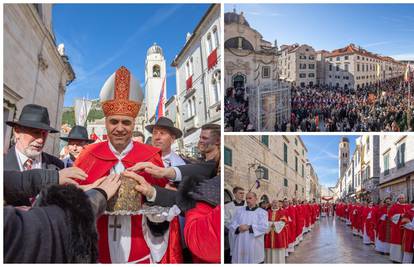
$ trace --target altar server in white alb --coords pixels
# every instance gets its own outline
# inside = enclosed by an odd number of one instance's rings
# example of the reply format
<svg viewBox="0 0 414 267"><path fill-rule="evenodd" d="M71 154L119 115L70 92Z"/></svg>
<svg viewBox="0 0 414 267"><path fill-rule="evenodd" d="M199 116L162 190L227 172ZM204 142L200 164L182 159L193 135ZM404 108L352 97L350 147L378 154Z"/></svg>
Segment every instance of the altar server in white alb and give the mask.
<svg viewBox="0 0 414 267"><path fill-rule="evenodd" d="M246 208L239 208L236 212L232 222L229 227L229 231L231 231L235 234L234 245L232 253L232 263L263 263L265 258L264 249L264 236L268 229L268 215L266 211L257 206L257 195L253 192L249 192L246 196L246 200L247 204Z"/></svg>

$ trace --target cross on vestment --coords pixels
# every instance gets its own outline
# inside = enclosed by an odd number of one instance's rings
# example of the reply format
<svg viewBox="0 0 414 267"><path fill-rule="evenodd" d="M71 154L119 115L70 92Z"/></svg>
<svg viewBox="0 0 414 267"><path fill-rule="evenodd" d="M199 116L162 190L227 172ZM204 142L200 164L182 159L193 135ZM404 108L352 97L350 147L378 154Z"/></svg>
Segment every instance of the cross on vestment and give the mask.
<svg viewBox="0 0 414 267"><path fill-rule="evenodd" d="M114 220L114 224L108 226L111 228L114 228L113 233L113 241L115 241L118 239L116 238L117 236L116 234L117 228L121 229L121 224L117 224L117 217L119 216L113 216L115 217Z"/></svg>

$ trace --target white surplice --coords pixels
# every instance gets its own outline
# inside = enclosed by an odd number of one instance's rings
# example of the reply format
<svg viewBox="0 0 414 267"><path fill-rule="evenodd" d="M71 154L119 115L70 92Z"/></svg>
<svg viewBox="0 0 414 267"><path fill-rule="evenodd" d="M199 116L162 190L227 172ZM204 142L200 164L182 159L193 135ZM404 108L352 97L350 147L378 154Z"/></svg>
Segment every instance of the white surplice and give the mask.
<svg viewBox="0 0 414 267"><path fill-rule="evenodd" d="M251 210L247 207L238 209L237 210L229 227L229 231L232 231L235 235L232 257L232 263L259 263L263 262L265 258L264 247L264 236L268 229L268 213L264 210L260 208L256 208ZM237 233L235 232L241 224L245 224L251 226L253 233L248 231Z"/></svg>

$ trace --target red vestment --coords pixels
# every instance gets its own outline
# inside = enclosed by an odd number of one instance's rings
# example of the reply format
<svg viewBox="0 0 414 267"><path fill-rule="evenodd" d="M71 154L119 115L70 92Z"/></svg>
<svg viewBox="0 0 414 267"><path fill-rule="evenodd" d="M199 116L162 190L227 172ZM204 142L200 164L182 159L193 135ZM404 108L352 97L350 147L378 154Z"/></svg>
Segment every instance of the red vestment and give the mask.
<svg viewBox="0 0 414 267"><path fill-rule="evenodd" d="M280 233L277 233L272 227L268 234L265 234L264 240L265 244L264 247L267 248L274 249L278 249L287 248L288 246L288 230L286 226L287 225L288 221L286 211L281 209L275 210L270 209L269 211L268 209L268 221L276 222L279 221L284 221L286 224L285 226Z"/></svg>
<svg viewBox="0 0 414 267"><path fill-rule="evenodd" d="M304 214L302 205L298 205L294 206L296 213L296 236L295 238L301 235L303 231L304 223Z"/></svg>
<svg viewBox="0 0 414 267"><path fill-rule="evenodd" d="M77 159L74 165L84 170L88 175L87 179L78 183L82 185L91 184L101 177L109 175L111 170L118 162L118 160L110 149L107 141L86 146ZM139 259L148 258L138 263L149 263L150 261L148 257L150 250L144 238L142 230L142 215L131 215L131 244L128 262L138 261ZM160 149L136 142L133 142L133 148L121 161L125 168L129 168L139 162L151 162L158 166L163 166ZM170 224L170 229L168 247L160 263L182 263L182 257L181 241L178 218L174 218ZM108 233L109 219L109 215L101 215L97 221L97 226L99 237L98 241L99 257L99 262L104 263L111 263ZM168 179L157 179L146 173L138 173L142 176L152 185L166 186Z"/></svg>
<svg viewBox="0 0 414 267"><path fill-rule="evenodd" d="M402 241L402 237L403 231L401 228L401 219L403 214L407 211L408 211L409 206L405 204L394 203L396 204L392 205L388 213L388 216L391 221L391 236L390 243L393 244L401 245ZM400 216L398 220L393 222L393 217L395 218L399 217L396 215L400 215ZM398 223L393 223L396 222Z"/></svg>
<svg viewBox="0 0 414 267"><path fill-rule="evenodd" d="M296 233L296 229L297 219L295 207L291 206L290 206L284 210L286 211L288 218L288 222L287 220L288 227L287 236L288 244L295 242L297 236Z"/></svg>
<svg viewBox="0 0 414 267"><path fill-rule="evenodd" d="M403 231L403 236L402 240L403 250L405 252L413 253L414 251L413 247L414 241L414 231L410 229L404 228ZM403 216L404 219L408 219L411 222L413 220L414 216L414 207L412 207L412 208L404 213Z"/></svg>
<svg viewBox="0 0 414 267"><path fill-rule="evenodd" d="M377 213L376 220L377 218L377 234L378 238L380 241L389 243L390 241L390 221L388 217L387 207L385 205L378 208ZM385 221L384 219L385 216Z"/></svg>
<svg viewBox="0 0 414 267"><path fill-rule="evenodd" d="M186 212L185 216L186 220L184 231L184 235L186 243L191 252L195 255L194 262L220 263L221 249L220 251L221 237L221 222L220 218L221 214L221 210L220 205L213 207L203 202L198 202L194 208Z"/></svg>

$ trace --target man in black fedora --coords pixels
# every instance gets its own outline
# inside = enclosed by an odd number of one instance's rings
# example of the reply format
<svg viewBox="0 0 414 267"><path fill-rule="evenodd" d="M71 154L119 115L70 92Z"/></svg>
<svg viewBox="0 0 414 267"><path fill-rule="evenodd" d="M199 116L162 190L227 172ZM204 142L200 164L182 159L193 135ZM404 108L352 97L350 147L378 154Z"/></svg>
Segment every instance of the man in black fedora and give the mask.
<svg viewBox="0 0 414 267"><path fill-rule="evenodd" d="M72 128L67 137L60 137L61 140L66 141L68 142L67 146L68 148L68 152L69 152L68 156L63 159L64 166L65 168L70 167L72 167L74 162L83 149L86 145L94 142L94 140L88 138L88 133L86 128L82 126L77 125Z"/></svg>
<svg viewBox="0 0 414 267"><path fill-rule="evenodd" d="M4 157L4 170L12 170L23 171L33 169L45 169L60 170L64 168L63 162L57 158L42 151L49 133L57 133L58 131L50 126L49 114L47 108L39 105L29 104L23 107L23 108L18 121L7 121L6 125L13 127L13 131L15 143ZM20 202L11 204L18 206L22 205L27 206L31 205L29 199L22 199Z"/></svg>

